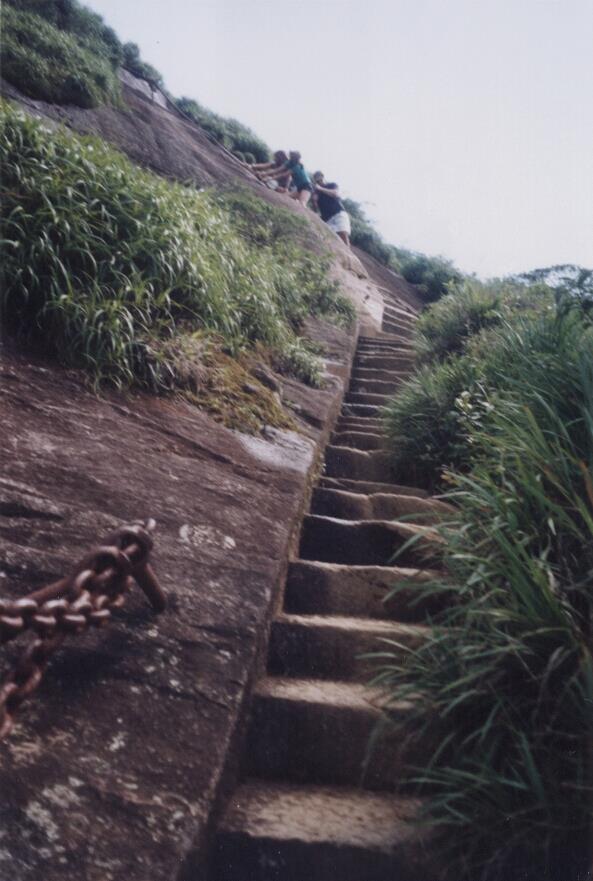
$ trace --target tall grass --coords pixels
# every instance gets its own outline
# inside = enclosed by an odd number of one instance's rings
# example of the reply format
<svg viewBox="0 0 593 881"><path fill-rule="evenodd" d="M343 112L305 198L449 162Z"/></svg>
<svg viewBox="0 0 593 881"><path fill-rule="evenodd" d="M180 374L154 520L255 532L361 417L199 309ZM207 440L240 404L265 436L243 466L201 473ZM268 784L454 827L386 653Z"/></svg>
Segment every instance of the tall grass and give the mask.
<svg viewBox="0 0 593 881"><path fill-rule="evenodd" d="M443 472L449 468L467 468L475 443L471 433L472 428L484 424L495 405L500 391L515 387L528 404L549 386L564 382L563 362L574 360L573 325L579 328L581 320L575 312L568 315L566 321L558 321L548 297L529 295L523 305L514 311L497 313L490 327L464 339L464 352L422 366L412 378L402 386L385 410L385 422L396 472L405 476L411 469L422 484L433 489L442 483ZM562 391L567 401L570 397L570 389L564 386Z"/></svg>
<svg viewBox="0 0 593 881"><path fill-rule="evenodd" d="M420 361L427 362L437 359L441 360L449 355L462 350L468 338L485 328L500 322L502 301L500 290L465 281L424 312L420 317L415 328L415 348Z"/></svg>
<svg viewBox="0 0 593 881"><path fill-rule="evenodd" d="M31 97L60 104L73 104L88 108L103 103L118 103L120 99L119 83L116 72L120 57L117 43L111 39L112 32L103 25L96 24L96 31L86 34L70 33L31 11L26 11L26 7L37 8L31 3L23 9L6 4L2 10L2 40L0 46L0 61L3 77Z"/></svg>
<svg viewBox="0 0 593 881"><path fill-rule="evenodd" d="M436 595L453 590L457 600L441 614L426 644L408 654L405 664L386 646L377 679L391 702L411 698L413 707L401 736L423 739L430 745L427 765L410 773L416 788L425 798L425 820L433 825L452 878L470 881L582 881L590 876L593 811L593 369L593 329L582 312L573 309L520 325L497 329L498 344L488 372L497 389L484 385L484 395L491 405L484 419L467 423L465 430L472 465L466 473L447 473L457 515L439 527L446 542L445 561L447 576L429 588ZM401 714L395 714L390 724L400 726ZM482 357L492 351L482 340Z"/></svg>
<svg viewBox="0 0 593 881"><path fill-rule="evenodd" d="M120 91L117 70L121 65L138 77L146 79L155 87L163 87L163 76L153 67L142 60L138 46L133 43L122 44L113 29L106 25L102 17L76 0L8 0L3 11L3 37L1 51L3 76L29 96L60 104L75 104L84 107L93 107L103 103L120 103Z"/></svg>
<svg viewBox="0 0 593 881"><path fill-rule="evenodd" d="M42 345L65 363L87 368L98 382L107 381L120 386L137 384L160 390L176 386L175 348L167 342L205 330L221 336L232 353L261 342L284 368L315 384L319 378L318 362L297 335L306 311L340 317L347 308L320 266L312 269L311 258L294 246L287 255L273 246L256 248L241 234L240 225L218 202L215 195L168 182L135 166L101 141L51 130L5 105L2 109L0 156L3 166L3 284L0 303L4 329ZM312 298L306 291L309 280L325 295Z"/></svg>
<svg viewBox="0 0 593 881"><path fill-rule="evenodd" d="M419 360L423 363L429 363L463 351L471 338L481 331L507 320L512 320L514 314L536 312L553 306L552 291L544 284L524 285L506 280L486 283L466 279L459 284L451 285L449 293L423 312L415 326L415 347Z"/></svg>

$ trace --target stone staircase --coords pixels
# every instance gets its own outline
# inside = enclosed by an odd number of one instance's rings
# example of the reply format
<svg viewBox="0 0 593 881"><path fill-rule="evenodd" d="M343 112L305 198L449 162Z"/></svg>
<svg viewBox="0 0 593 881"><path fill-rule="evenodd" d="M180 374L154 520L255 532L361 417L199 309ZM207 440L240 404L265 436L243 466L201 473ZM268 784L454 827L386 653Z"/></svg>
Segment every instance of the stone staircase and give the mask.
<svg viewBox="0 0 593 881"><path fill-rule="evenodd" d="M378 697L368 689L369 663L359 656L378 650L380 639L390 639L402 646L415 646L427 633L425 617L432 609L414 600L413 582L428 580L439 563L439 549L429 523L447 508L417 488L393 484L379 411L412 367L412 316L394 304L386 305L382 333L376 338L360 337L348 392L326 455L324 474L313 492L310 513L304 518L298 559L290 563L282 609L271 625L266 674L255 685L244 753L244 778L232 795L218 829L211 881L437 881L438 874L429 867L418 827L410 822L418 806L413 799L394 793L403 762L421 761L418 747L391 739L368 755L369 740L381 713ZM412 584L387 603L383 600L388 589L404 579ZM420 538L391 563L394 552L420 531ZM418 513L419 523L394 524L393 519ZM408 712L404 704L396 712Z"/></svg>

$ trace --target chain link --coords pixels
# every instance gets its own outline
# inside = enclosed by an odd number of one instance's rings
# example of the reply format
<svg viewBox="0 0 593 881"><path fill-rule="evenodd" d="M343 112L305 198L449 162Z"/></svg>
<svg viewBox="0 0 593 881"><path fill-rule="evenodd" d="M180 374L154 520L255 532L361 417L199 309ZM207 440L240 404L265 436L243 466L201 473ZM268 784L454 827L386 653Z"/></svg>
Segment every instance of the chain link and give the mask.
<svg viewBox="0 0 593 881"><path fill-rule="evenodd" d="M30 630L37 635L0 687L0 740L9 734L14 724L15 714L22 703L39 685L50 657L61 645L67 636L81 633L91 627L103 627L111 618L112 609L121 608L134 579L145 593L156 613L163 612L166 606L166 598L149 563L149 556L153 546L152 533L156 525L154 519L123 526L107 537L104 544L88 555L76 565L70 575L26 597L15 600L0 600L0 645Z"/></svg>

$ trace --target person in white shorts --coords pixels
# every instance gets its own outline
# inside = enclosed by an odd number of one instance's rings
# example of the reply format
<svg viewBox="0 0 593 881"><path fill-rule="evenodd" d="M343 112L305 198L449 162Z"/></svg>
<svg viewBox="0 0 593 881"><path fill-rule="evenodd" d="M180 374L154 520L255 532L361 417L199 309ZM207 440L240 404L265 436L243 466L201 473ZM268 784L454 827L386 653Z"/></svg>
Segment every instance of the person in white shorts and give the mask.
<svg viewBox="0 0 593 881"><path fill-rule="evenodd" d="M315 199L316 205L322 218L327 224L342 240L350 248L351 223L349 215L346 211L340 197L339 189L337 183L331 182L325 183L323 172L317 171L313 176Z"/></svg>

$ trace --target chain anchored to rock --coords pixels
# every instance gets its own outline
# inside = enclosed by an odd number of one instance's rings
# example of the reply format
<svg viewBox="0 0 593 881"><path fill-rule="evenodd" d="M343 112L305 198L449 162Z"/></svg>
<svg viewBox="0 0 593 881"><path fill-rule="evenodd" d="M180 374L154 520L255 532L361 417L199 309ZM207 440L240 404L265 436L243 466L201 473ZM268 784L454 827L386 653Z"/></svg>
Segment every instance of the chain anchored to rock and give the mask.
<svg viewBox="0 0 593 881"><path fill-rule="evenodd" d="M121 527L107 537L102 545L82 559L68 576L23 598L15 600L0 600L0 644L5 643L31 630L37 635L15 667L0 686L0 739L8 735L13 727L15 715L23 701L39 686L50 657L61 645L68 635L78 634L90 627L100 627L110 620L112 610L122 606L133 581L142 589L157 614L165 610L166 598L149 563L149 556L153 546L152 533L156 525L154 519Z"/></svg>

